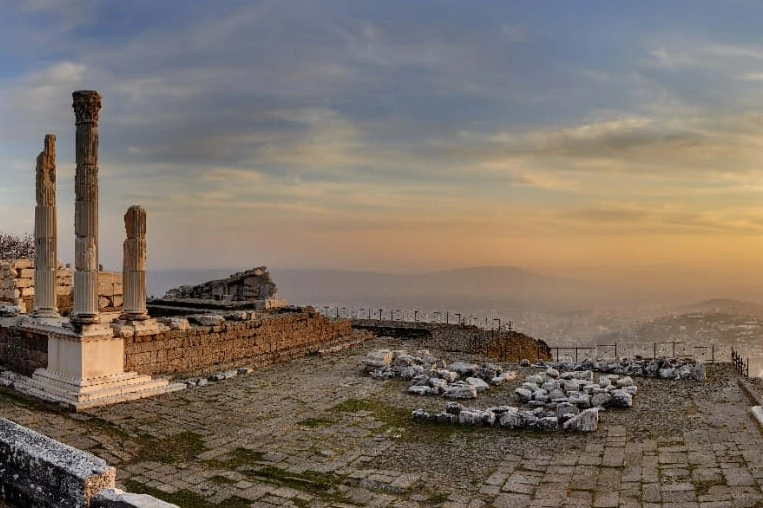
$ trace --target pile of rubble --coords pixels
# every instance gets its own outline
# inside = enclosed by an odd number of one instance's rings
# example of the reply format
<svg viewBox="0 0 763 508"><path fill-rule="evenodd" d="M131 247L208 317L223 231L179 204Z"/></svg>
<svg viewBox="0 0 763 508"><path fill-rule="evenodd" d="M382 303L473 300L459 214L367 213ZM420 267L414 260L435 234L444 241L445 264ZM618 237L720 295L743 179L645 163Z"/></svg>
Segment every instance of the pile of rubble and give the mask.
<svg viewBox="0 0 763 508"><path fill-rule="evenodd" d="M418 395L435 395L453 399L475 399L478 393L486 391L492 386L498 386L517 377L516 372L504 372L500 366L487 363L480 365L473 363L457 361L448 366L445 361L435 357L426 350L419 350L413 356L404 350L391 351L384 349L369 352L364 363L365 370L376 379L389 379L397 377L412 382L407 392Z"/></svg>
<svg viewBox="0 0 763 508"><path fill-rule="evenodd" d="M567 403L559 403L556 412L550 412L541 407L533 410L523 410L515 407L505 406L491 407L483 410L465 408L455 401L450 401L443 412L432 415L421 408L412 412L413 419L417 421L428 421L451 424L497 426L512 429L528 429L537 431L556 432L560 430L571 431L592 432L598 430L598 415L600 408L589 408L581 411L574 405Z"/></svg>
<svg viewBox="0 0 763 508"><path fill-rule="evenodd" d="M596 381L591 370L565 372L561 374L557 369L550 367L544 372L527 376L523 384L514 391L515 398L521 403L525 403L532 407L537 407L549 409L556 409L559 404L567 403L582 409L588 408L593 406L603 408L611 407L626 408L633 406L632 398L637 391L637 387L630 376L621 377L616 374L601 375Z"/></svg>
<svg viewBox="0 0 763 508"><path fill-rule="evenodd" d="M625 375L635 377L643 377L667 379L704 381L706 377L706 371L704 363L689 359L673 358L665 358L647 359L637 357L633 358L624 358L619 360L585 359L578 363L562 361L551 365L557 369L563 371L583 371L588 370L612 374Z"/></svg>

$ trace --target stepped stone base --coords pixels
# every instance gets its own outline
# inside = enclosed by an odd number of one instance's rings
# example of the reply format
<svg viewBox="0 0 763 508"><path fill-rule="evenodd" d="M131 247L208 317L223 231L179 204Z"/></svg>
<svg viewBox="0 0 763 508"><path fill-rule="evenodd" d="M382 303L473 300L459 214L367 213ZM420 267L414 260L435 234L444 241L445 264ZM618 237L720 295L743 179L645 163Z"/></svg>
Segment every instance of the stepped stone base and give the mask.
<svg viewBox="0 0 763 508"><path fill-rule="evenodd" d="M12 383L15 390L41 399L64 404L75 410L80 410L158 395L184 389L186 384L172 383L165 379L154 379L146 375L140 375L135 372L126 372L97 378L83 379L69 377L46 369L37 369L31 378L3 372L5 378Z"/></svg>

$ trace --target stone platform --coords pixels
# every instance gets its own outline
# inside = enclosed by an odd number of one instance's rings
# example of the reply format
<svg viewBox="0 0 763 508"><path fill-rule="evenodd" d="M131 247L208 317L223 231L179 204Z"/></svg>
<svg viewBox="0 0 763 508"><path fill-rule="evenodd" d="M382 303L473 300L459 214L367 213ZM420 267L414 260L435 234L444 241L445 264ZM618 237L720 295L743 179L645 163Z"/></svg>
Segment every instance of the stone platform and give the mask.
<svg viewBox="0 0 763 508"><path fill-rule="evenodd" d="M413 408L440 409L444 400L406 395L406 381L376 381L361 372L361 361L371 349L416 349L412 343L377 339L358 347L326 356L313 356L160 397L66 414L0 393L0 414L75 447L88 450L117 467L117 485L133 492L144 491L173 502L181 500L201 506L266 508L278 506L497 507L750 507L763 505L763 457L761 429L749 411L752 404L729 365L708 365L708 382L638 379L639 389L631 409L604 411L598 432L583 434L538 434L494 428L466 428L415 424L409 417ZM475 401L475 407L510 402L516 384L510 383ZM447 360L477 358L431 350ZM510 367L523 377L534 369Z"/></svg>
<svg viewBox="0 0 763 508"><path fill-rule="evenodd" d="M32 319L22 320L20 330L47 335L47 368L39 368L29 377L4 371L1 382L21 392L48 401L63 404L77 411L85 409L153 396L184 389L184 384L171 383L167 380L124 370L124 339L120 334L125 327L133 329L137 326L118 325L120 333L116 334L111 325L106 323L73 328L68 320L62 318L44 319ZM158 325L152 320L140 321L139 326L150 332L155 332Z"/></svg>

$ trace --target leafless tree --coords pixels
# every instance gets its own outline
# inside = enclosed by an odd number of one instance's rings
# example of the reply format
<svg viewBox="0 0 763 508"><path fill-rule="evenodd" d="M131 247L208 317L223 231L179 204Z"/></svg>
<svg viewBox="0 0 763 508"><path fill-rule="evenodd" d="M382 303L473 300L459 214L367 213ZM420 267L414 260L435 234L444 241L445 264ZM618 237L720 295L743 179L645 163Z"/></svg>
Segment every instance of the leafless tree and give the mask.
<svg viewBox="0 0 763 508"><path fill-rule="evenodd" d="M35 244L33 235L30 232L19 236L0 232L0 259L7 260L11 260L29 258L34 258L35 252Z"/></svg>

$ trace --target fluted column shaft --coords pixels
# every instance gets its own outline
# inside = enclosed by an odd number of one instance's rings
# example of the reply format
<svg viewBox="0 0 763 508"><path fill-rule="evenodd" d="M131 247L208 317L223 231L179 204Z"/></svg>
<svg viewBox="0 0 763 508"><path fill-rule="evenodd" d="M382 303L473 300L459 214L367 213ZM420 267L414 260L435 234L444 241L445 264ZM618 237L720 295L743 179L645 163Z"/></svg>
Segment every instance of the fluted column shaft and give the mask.
<svg viewBox="0 0 763 508"><path fill-rule="evenodd" d="M101 106L101 96L94 90L73 91L73 105L76 122L75 224L75 262L72 322L79 324L90 324L99 322L98 301L98 125L98 117Z"/></svg>
<svg viewBox="0 0 763 508"><path fill-rule="evenodd" d="M34 238L35 242L35 280L34 315L38 317L54 317L59 316L56 301L57 240L56 195L56 168L55 135L47 134L44 140L44 150L37 156L36 173L36 197Z"/></svg>
<svg viewBox="0 0 763 508"><path fill-rule="evenodd" d="M146 305L146 212L142 207L135 205L129 208L124 216L125 227L127 237L123 244L123 312L121 318L127 320L144 320L148 318Z"/></svg>

